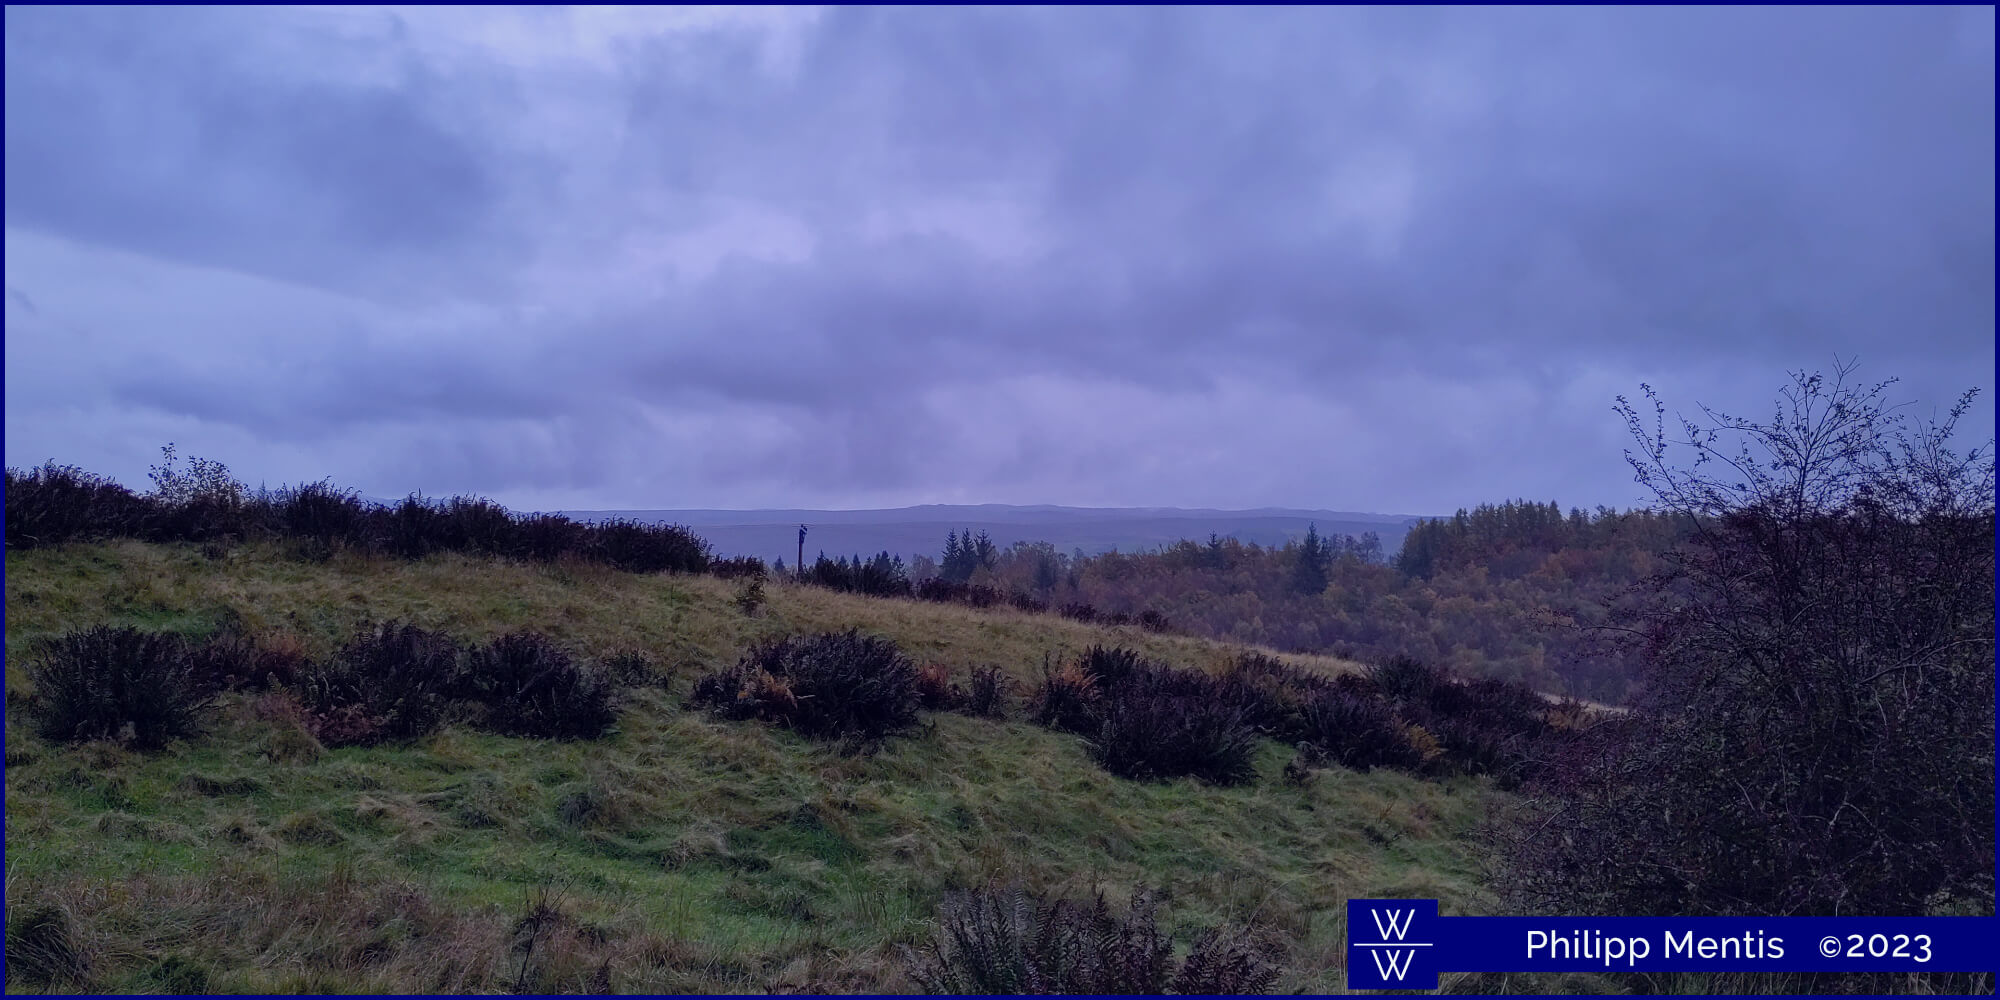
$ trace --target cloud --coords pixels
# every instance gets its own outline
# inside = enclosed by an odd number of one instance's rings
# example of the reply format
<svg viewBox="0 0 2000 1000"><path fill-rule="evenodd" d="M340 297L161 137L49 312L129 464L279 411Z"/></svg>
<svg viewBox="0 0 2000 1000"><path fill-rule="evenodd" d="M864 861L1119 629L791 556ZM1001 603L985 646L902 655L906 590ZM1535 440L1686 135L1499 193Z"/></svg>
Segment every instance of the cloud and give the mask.
<svg viewBox="0 0 2000 1000"><path fill-rule="evenodd" d="M939 500L1440 509L1518 494L1579 504L1634 502L1609 398L1651 380L1677 400L1759 411L1790 369L1854 355L1935 406L1993 371L1993 60L1990 12L1682 10L573 10L351 9L90 11L8 9L6 23L8 461L52 456L139 478L165 439L271 480L332 476L373 492L482 490L516 503L585 506L888 504Z"/></svg>

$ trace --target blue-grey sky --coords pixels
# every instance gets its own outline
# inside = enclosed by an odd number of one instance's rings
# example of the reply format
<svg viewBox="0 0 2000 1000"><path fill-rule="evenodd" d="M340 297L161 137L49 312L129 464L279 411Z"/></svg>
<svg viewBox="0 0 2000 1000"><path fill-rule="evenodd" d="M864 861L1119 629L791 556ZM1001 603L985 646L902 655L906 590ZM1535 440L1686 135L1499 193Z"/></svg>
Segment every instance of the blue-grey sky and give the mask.
<svg viewBox="0 0 2000 1000"><path fill-rule="evenodd" d="M1636 503L1612 397L1650 381L1673 403L1766 412L1788 370L1853 356L1926 414L1972 386L1987 391L1967 430L1990 437L1994 365L1994 20L1991 8L1776 10L728 9L9 9L5 13L6 463L72 462L140 486L162 443L225 462L252 484L327 478L375 494L480 492L521 507L839 507L988 502L1436 511L1519 495L1577 505Z"/></svg>

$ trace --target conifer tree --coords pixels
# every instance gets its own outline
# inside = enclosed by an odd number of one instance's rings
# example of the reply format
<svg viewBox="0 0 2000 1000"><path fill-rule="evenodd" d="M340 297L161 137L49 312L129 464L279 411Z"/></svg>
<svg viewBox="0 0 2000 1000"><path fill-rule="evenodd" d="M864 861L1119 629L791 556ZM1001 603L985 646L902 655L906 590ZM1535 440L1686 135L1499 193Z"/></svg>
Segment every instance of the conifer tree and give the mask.
<svg viewBox="0 0 2000 1000"><path fill-rule="evenodd" d="M1299 547L1292 580L1293 588L1300 593L1317 594L1325 591L1329 578L1328 573L1332 552L1332 545L1318 535L1315 524L1309 524L1308 534Z"/></svg>

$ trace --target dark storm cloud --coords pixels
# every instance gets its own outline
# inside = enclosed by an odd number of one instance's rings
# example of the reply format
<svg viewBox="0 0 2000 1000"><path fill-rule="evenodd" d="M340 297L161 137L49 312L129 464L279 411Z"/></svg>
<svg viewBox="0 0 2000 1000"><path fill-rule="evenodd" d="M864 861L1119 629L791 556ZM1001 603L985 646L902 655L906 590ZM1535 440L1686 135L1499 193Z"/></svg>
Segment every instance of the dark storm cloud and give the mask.
<svg viewBox="0 0 2000 1000"><path fill-rule="evenodd" d="M848 10L603 26L604 11L315 16L295 13L8 11L9 449L78 441L15 400L15 362L56 367L107 425L201 431L268 462L307 441L333 450L326 470L377 489L480 489L577 505L1002 500L1437 509L1520 492L1578 502L1631 502L1608 400L1647 379L1701 400L1759 409L1788 369L1859 354L1871 373L1901 373L1926 407L1987 379L1993 363L1993 66L1991 13L1948 10ZM134 318L212 278L152 266L256 276L166 310L149 343ZM134 278L108 290L88 279L91 248L122 252ZM81 354L57 346L59 321L127 350Z"/></svg>

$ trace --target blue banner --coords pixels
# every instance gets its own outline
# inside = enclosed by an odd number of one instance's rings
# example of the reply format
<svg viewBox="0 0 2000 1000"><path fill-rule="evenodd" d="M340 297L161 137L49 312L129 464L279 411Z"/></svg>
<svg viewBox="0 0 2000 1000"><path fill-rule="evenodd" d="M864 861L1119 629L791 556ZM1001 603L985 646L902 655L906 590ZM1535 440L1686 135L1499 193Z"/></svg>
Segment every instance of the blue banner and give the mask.
<svg viewBox="0 0 2000 1000"><path fill-rule="evenodd" d="M1436 989L1440 972L1949 972L2000 971L2000 917L1440 917L1437 900L1374 900L1348 902L1347 972L1349 989Z"/></svg>

